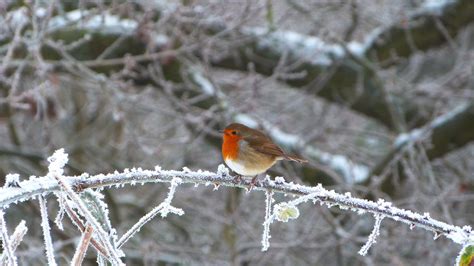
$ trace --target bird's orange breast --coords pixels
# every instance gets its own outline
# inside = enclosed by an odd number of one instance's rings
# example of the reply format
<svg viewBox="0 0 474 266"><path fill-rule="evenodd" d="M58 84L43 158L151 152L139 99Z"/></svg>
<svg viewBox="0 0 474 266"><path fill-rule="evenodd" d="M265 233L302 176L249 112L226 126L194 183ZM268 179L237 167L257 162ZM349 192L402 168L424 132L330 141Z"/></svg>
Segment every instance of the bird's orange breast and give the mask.
<svg viewBox="0 0 474 266"><path fill-rule="evenodd" d="M239 150L239 138L236 138L225 136L224 135L222 149L222 153L224 160L228 159L232 160L236 160L238 156Z"/></svg>

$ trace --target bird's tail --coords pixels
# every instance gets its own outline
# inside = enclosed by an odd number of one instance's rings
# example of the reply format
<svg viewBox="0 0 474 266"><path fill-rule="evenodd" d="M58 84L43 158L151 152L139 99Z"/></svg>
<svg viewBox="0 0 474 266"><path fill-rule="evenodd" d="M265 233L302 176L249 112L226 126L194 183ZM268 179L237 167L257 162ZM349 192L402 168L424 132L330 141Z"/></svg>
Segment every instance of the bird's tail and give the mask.
<svg viewBox="0 0 474 266"><path fill-rule="evenodd" d="M284 157L284 159L297 162L300 163L306 163L309 161L307 160L295 155L289 155L285 154Z"/></svg>

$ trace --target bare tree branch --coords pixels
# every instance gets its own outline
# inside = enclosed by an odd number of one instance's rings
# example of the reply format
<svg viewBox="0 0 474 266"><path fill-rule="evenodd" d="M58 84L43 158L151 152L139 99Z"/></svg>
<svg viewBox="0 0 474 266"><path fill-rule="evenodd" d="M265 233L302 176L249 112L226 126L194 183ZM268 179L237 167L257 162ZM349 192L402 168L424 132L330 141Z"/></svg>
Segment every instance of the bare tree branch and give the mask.
<svg viewBox="0 0 474 266"><path fill-rule="evenodd" d="M242 179L237 184L224 166L220 166L217 173L202 171L193 172L187 169L181 171L156 169L150 170L134 169L119 173L91 176L66 177L61 180L62 186L47 177L34 178L20 183L21 188L0 188L0 207L6 207L13 202L29 200L37 195L51 193L65 187L74 187L78 191L90 188L103 188L121 185L141 183L171 182L175 178L180 178L183 184L187 183L196 185L203 184L207 185L214 184L230 187L241 188L249 188L251 180ZM426 213L422 215L410 211L392 207L390 203L380 200L376 202L354 198L349 195L343 195L325 189L321 186L311 187L288 183L278 177L276 181L266 180L256 185L254 189L258 191L272 190L273 192L300 196L307 195L322 203L339 206L343 209L349 208L350 210L383 215L388 218L431 231L437 234L443 234L456 243L462 243L474 240L474 234L469 227L460 227L444 223L432 218ZM68 194L72 195L72 191L68 189Z"/></svg>

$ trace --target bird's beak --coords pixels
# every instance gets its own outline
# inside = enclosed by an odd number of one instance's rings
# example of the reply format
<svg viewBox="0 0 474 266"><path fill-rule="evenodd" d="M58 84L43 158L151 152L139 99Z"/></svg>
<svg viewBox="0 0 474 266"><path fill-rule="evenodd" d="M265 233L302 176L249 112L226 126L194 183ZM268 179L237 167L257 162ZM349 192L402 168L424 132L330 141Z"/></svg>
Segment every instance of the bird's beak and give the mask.
<svg viewBox="0 0 474 266"><path fill-rule="evenodd" d="M224 130L219 130L218 132L222 134L224 133Z"/></svg>

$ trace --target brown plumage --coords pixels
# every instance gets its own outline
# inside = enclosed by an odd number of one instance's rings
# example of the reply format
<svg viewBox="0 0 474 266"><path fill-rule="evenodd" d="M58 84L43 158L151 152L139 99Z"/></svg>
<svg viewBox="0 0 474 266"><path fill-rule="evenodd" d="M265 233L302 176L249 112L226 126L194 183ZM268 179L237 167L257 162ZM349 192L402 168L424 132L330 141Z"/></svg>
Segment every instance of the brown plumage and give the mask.
<svg viewBox="0 0 474 266"><path fill-rule="evenodd" d="M294 155L288 155L265 134L258 130L253 129L238 123L232 123L223 130L223 139L222 152L223 158L227 165L235 172L244 176L255 176L268 170L277 160L288 160L303 163L307 162L306 160Z"/></svg>

